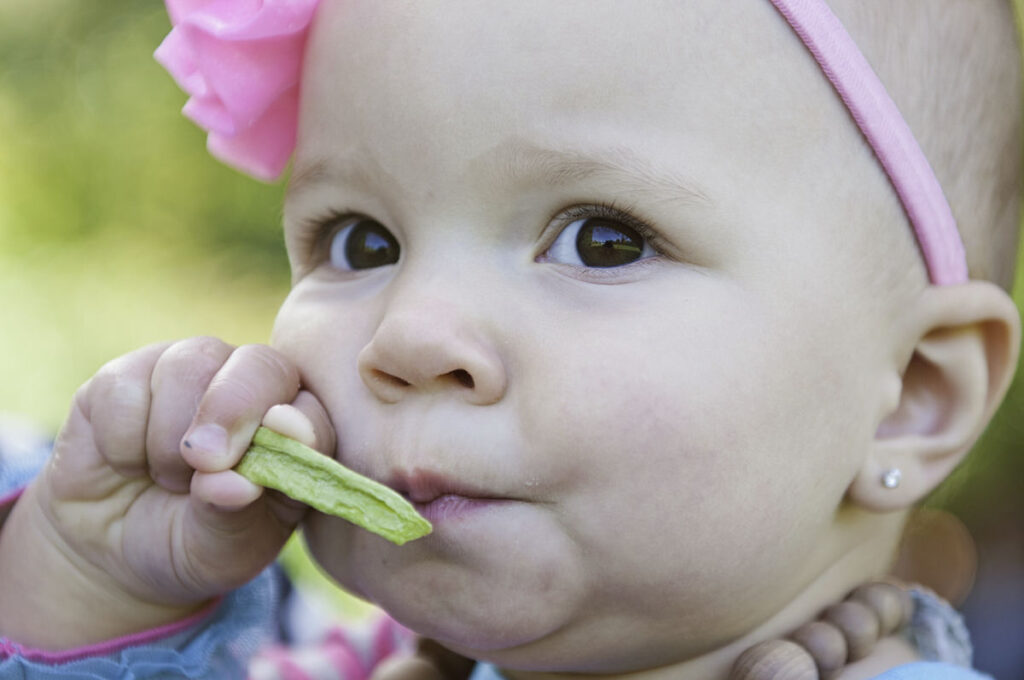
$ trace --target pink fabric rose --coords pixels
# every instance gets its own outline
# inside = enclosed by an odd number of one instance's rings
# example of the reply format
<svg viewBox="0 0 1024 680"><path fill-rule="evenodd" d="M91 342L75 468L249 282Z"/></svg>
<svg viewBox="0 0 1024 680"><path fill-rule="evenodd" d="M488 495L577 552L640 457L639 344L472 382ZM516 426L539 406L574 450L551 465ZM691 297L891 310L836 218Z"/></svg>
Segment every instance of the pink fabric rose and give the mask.
<svg viewBox="0 0 1024 680"><path fill-rule="evenodd" d="M165 0L173 28L154 54L156 60L168 70L178 84L190 97L183 109L184 114L208 132L208 149L216 157L230 166L264 181L273 181L280 177L294 149L297 130L299 81L308 30L319 0Z"/></svg>

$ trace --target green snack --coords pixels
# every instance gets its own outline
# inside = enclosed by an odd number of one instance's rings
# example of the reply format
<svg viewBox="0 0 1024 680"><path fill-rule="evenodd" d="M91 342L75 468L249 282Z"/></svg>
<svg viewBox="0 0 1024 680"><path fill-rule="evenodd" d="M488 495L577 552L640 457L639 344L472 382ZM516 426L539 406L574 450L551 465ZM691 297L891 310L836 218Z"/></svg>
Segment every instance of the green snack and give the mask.
<svg viewBox="0 0 1024 680"><path fill-rule="evenodd" d="M409 502L392 489L352 471L330 458L294 440L261 426L255 433L251 446L234 469L255 484L275 489L320 511L343 518L400 545L431 533L432 525L418 513Z"/></svg>

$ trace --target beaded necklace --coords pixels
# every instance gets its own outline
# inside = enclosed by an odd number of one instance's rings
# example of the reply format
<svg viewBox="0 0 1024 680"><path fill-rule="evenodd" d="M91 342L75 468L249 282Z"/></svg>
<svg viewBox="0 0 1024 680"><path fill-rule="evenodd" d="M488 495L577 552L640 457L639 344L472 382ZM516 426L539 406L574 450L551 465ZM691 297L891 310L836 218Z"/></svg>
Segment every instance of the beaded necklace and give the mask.
<svg viewBox="0 0 1024 680"><path fill-rule="evenodd" d="M896 634L910 623L914 608L910 591L889 581L875 581L858 586L841 602L826 607L817 619L803 625L786 638L767 640L751 647L741 654L732 667L727 680L826 680L834 677L847 665L869 657L880 639ZM468 680L476 662L448 651L432 640L421 639L414 656L392 659L378 667L370 680Z"/></svg>

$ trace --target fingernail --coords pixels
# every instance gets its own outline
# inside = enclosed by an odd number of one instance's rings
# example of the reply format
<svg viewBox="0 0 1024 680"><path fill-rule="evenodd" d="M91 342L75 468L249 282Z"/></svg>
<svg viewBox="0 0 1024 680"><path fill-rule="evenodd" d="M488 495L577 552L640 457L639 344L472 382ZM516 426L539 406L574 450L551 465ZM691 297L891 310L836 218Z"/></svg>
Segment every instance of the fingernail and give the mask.
<svg viewBox="0 0 1024 680"><path fill-rule="evenodd" d="M225 454L228 449L228 436L226 430L217 424L204 424L191 431L186 437L183 443L185 447L205 453L216 454Z"/></svg>

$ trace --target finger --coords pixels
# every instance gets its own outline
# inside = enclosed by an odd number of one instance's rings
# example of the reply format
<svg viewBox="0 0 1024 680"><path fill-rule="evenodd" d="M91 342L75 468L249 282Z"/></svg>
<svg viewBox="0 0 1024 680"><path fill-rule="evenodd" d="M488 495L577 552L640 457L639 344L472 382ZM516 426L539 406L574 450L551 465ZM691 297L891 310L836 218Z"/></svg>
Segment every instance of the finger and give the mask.
<svg viewBox="0 0 1024 680"><path fill-rule="evenodd" d="M77 405L91 426L93 440L99 453L113 469L124 475L132 476L145 474L147 470L146 449L146 431L151 399L150 384L153 369L162 353L174 343L163 342L141 348L105 364L76 395Z"/></svg>
<svg viewBox="0 0 1024 680"><path fill-rule="evenodd" d="M191 498L198 502L191 508L206 529L213 529L220 533L252 530L254 526L259 526L260 519L257 515L262 512L268 513L277 520L272 525L278 530L283 531L282 540L296 527L308 510L307 506L276 491L264 488L252 482L233 470L225 470L211 473L196 471L190 481ZM260 540L268 538L262 534Z"/></svg>
<svg viewBox="0 0 1024 680"><path fill-rule="evenodd" d="M217 372L230 356L234 348L221 340L211 337L195 337L175 343L160 356L154 367L150 384L152 394L146 438L146 446L150 473L155 482L167 490L181 493L188 492L193 470L185 461L180 452L181 442L195 415L200 401Z"/></svg>
<svg viewBox="0 0 1024 680"><path fill-rule="evenodd" d="M214 377L201 400L194 420L182 443L181 451L186 461L195 469L204 472L216 472L233 467L245 452L264 414L273 405L292 402L299 390L299 372L290 361L280 353L265 345L245 345L235 350Z"/></svg>
<svg viewBox="0 0 1024 680"><path fill-rule="evenodd" d="M227 511L239 510L254 503L263 493L263 487L255 484L231 469L218 472L210 473L197 472L192 476L190 486L192 495L199 500L209 504L218 510Z"/></svg>
<svg viewBox="0 0 1024 680"><path fill-rule="evenodd" d="M325 408L313 394L306 390L301 390L291 404L281 404L271 407L263 417L263 425L268 428L294 439L329 456L334 456L336 441L335 431Z"/></svg>
<svg viewBox="0 0 1024 680"><path fill-rule="evenodd" d="M313 424L305 414L290 404L280 404L271 407L263 417L262 426L300 442L311 448L315 448L316 442L316 437Z"/></svg>

